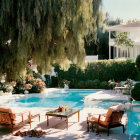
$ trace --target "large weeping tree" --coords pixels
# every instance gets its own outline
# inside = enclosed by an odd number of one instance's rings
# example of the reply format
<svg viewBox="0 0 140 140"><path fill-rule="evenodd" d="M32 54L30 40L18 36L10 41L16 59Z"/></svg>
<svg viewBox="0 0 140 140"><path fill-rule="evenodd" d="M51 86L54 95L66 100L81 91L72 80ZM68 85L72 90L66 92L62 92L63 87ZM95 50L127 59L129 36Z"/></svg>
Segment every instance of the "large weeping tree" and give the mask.
<svg viewBox="0 0 140 140"><path fill-rule="evenodd" d="M32 60L34 65L35 63L38 67L40 72L44 73L48 72L51 68L53 64L59 64L63 68L68 68L70 63L75 63L79 66L83 65L85 53L84 46L84 37L92 33L92 36L95 37L96 35L97 20L99 7L101 0L0 0L0 75L5 74L8 81L19 78L18 76L24 76L26 73L27 64L29 60Z"/></svg>

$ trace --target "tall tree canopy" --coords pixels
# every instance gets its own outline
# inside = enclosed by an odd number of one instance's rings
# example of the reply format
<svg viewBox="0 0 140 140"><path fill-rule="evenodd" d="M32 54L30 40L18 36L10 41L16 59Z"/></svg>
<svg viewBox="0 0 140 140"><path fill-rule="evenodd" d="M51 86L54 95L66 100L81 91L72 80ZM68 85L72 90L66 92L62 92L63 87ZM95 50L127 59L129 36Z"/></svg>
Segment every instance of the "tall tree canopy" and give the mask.
<svg viewBox="0 0 140 140"><path fill-rule="evenodd" d="M17 79L19 75L24 76L26 73L26 68L28 61L32 59L33 63L38 65L40 72L44 73L48 72L51 68L53 64L57 63L63 68L67 68L71 62L76 63L80 66L83 62L85 53L84 46L84 37L89 34L94 32L94 35L96 35L96 30L98 11L101 0L0 0L0 75L5 74L8 80Z"/></svg>

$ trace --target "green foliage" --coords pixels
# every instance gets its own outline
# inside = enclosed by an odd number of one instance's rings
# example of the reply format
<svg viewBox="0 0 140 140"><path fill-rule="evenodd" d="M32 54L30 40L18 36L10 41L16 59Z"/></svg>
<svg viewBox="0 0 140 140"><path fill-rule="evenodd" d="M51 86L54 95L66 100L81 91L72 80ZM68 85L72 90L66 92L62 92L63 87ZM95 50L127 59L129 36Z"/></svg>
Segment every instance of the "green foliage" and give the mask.
<svg viewBox="0 0 140 140"><path fill-rule="evenodd" d="M108 81L110 89L114 89L112 88L116 87L116 82L114 80L110 80Z"/></svg>
<svg viewBox="0 0 140 140"><path fill-rule="evenodd" d="M138 55L136 59L136 63L135 61L137 70L137 75L136 80L139 81L140 79L140 55Z"/></svg>
<svg viewBox="0 0 140 140"><path fill-rule="evenodd" d="M32 86L32 87L29 91L29 93L40 93L40 91L37 86Z"/></svg>
<svg viewBox="0 0 140 140"><path fill-rule="evenodd" d="M23 81L17 81L17 83L15 87L14 88L13 92L11 93L15 94L19 94L24 93L23 85L24 87Z"/></svg>
<svg viewBox="0 0 140 140"><path fill-rule="evenodd" d="M136 59L136 63L135 61L136 65L137 68L139 72L140 70L140 55L138 55Z"/></svg>
<svg viewBox="0 0 140 140"><path fill-rule="evenodd" d="M123 20L116 18L118 19L113 20L107 12L104 19L103 16L104 18L104 16L102 12L100 11L98 12L99 16L98 21L100 23L100 27L98 24L97 29L97 38L96 42L94 39L89 43L85 38L85 46L86 54L89 55L97 55L97 54L99 55L99 59L108 59L109 57L109 42L108 44L109 38L109 34L107 30L105 29L109 26L117 25L121 23L122 21Z"/></svg>
<svg viewBox="0 0 140 140"><path fill-rule="evenodd" d="M5 83L7 82L1 83L0 81L0 90L2 90L5 94L5 92L9 92L8 93L13 91L13 86L9 83Z"/></svg>
<svg viewBox="0 0 140 140"><path fill-rule="evenodd" d="M97 89L100 87L100 80L96 79L94 80L89 80L85 81L85 88L94 89L92 88Z"/></svg>
<svg viewBox="0 0 140 140"><path fill-rule="evenodd" d="M86 86L85 81L78 81L77 86L78 87L76 88L85 89Z"/></svg>
<svg viewBox="0 0 140 140"><path fill-rule="evenodd" d="M119 18L116 18L115 20L112 18L108 12L106 12L105 16L105 20L104 21L105 25L110 26L118 25L122 23L124 21Z"/></svg>
<svg viewBox="0 0 140 140"><path fill-rule="evenodd" d="M54 76L52 76L51 79L51 87L58 87L58 78Z"/></svg>
<svg viewBox="0 0 140 140"><path fill-rule="evenodd" d="M96 79L94 80L80 81L78 81L78 82L75 87L75 88L84 89L110 89L109 83L106 81L100 82L100 80Z"/></svg>
<svg viewBox="0 0 140 140"><path fill-rule="evenodd" d="M100 89L110 89L109 83L106 81L104 81L100 83Z"/></svg>
<svg viewBox="0 0 140 140"><path fill-rule="evenodd" d="M126 59L128 60L123 59L121 60L118 59L114 60L100 60L88 63L87 64L85 70L83 70L79 69L76 65L71 65L70 69L67 71L65 71L61 70L57 65L55 68L55 72L59 73L58 74L58 83L62 83L60 82L66 79L70 81L71 81L70 86L72 88L82 87L84 88L96 86L97 89L98 87L98 83L105 81L107 82L111 79L113 79L116 81L124 81L128 78L135 79L137 73L136 71L135 64L132 59ZM106 83L101 83L104 84ZM96 80L97 79L99 80Z"/></svg>
<svg viewBox="0 0 140 140"><path fill-rule="evenodd" d="M23 78L26 76L26 66L29 60L33 60L33 64L37 64L40 73L46 73L50 71L53 64L59 64L60 67L64 69L68 69L71 62L76 64L81 67L82 67L85 59L84 38L87 35L92 33L92 37L96 38L96 29L98 21L97 19L99 7L101 0L1 0L0 3L0 75L6 74L7 81L11 81L19 78L19 76Z"/></svg>
<svg viewBox="0 0 140 140"><path fill-rule="evenodd" d="M119 46L123 46L132 47L134 46L134 41L129 38L127 33L123 32L122 32L118 34L116 40L115 41L115 45Z"/></svg>
<svg viewBox="0 0 140 140"><path fill-rule="evenodd" d="M134 87L131 92L131 93L132 99L133 97L136 101L140 101L140 83L136 83L134 86Z"/></svg>

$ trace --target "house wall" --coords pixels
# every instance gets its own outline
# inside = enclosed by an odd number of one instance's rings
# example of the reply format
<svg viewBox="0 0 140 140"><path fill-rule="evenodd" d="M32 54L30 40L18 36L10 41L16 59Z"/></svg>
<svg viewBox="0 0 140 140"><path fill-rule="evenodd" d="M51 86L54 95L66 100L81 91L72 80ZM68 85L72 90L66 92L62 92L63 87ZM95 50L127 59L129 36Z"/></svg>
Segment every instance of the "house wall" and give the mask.
<svg viewBox="0 0 140 140"><path fill-rule="evenodd" d="M111 48L113 45L115 49L116 47L116 49L115 53L117 53L113 55L116 56L113 58L117 58L115 57L119 58L123 57L128 58L132 58L136 59L137 55L139 55L140 53L140 31L136 31L136 30L134 31L130 30L132 31L128 31L129 38L131 38L134 42L134 47L119 46L115 46L115 39L112 39L110 33L112 31L109 31L109 57L111 60ZM118 35L118 33L121 31L116 31ZM123 32L122 30L121 32Z"/></svg>
<svg viewBox="0 0 140 140"><path fill-rule="evenodd" d="M134 44L138 44L139 43L140 45L140 31L131 31L129 37L136 43Z"/></svg>

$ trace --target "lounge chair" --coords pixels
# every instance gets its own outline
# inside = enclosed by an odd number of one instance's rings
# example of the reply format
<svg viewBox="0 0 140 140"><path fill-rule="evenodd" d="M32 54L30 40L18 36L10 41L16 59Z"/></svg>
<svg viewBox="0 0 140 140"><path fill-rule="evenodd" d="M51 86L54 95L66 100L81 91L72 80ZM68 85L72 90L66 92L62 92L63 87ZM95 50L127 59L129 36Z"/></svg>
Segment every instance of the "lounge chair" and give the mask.
<svg viewBox="0 0 140 140"><path fill-rule="evenodd" d="M14 128L20 125L22 125L26 123L30 123L30 128L31 126L31 119L36 118L34 117L39 117L39 122L40 120L40 113L32 114L32 112L27 109L17 108L11 108L5 105L0 105L0 124L1 126L10 127L12 132Z"/></svg>
<svg viewBox="0 0 140 140"><path fill-rule="evenodd" d="M87 119L87 131L89 131L89 125L91 122L92 126L95 125L96 125L96 128L98 131L99 127L100 126L101 126L105 128L107 128L108 132L107 130L107 134L109 137L109 129L111 128L118 127L122 126L123 128L123 134L124 132L124 124L122 124L121 120L124 113L124 107L121 108L118 104L118 106L114 106L109 108L107 113L105 114L98 114L97 117L93 115L93 116L89 118L88 116Z"/></svg>

